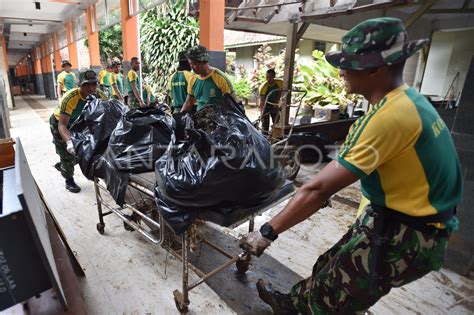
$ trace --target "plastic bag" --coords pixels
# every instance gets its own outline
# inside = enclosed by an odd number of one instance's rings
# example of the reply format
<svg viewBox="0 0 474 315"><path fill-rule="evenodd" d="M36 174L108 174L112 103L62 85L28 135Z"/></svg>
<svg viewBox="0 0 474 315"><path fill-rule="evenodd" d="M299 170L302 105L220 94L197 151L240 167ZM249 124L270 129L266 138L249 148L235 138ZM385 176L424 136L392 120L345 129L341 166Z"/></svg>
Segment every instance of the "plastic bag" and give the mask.
<svg viewBox="0 0 474 315"><path fill-rule="evenodd" d="M235 102L228 99L223 106L212 106L208 117L204 117L209 123L213 121L215 125L209 133L199 129L186 129L188 139L182 143L173 140L166 153L155 164L157 183L155 190L158 205L163 202L184 216L198 209L207 209L233 205L257 205L272 196L283 184L285 180L285 172L272 154L271 145L236 106ZM161 213L165 216L166 209L160 208ZM173 222L168 222L173 229ZM196 125L203 125L200 121Z"/></svg>
<svg viewBox="0 0 474 315"><path fill-rule="evenodd" d="M94 172L101 157L107 149L110 136L122 117L128 110L127 106L116 100L103 101L92 95L86 99L87 102L81 114L70 128L71 136L80 167L84 176L91 180L95 176Z"/></svg>
<svg viewBox="0 0 474 315"><path fill-rule="evenodd" d="M109 140L109 145L108 156L114 163L118 170L134 173L140 173L154 170L154 164L159 157L165 152L169 144L175 128L175 123L172 116L164 112L162 108L156 107L146 107L142 108L135 108L128 111L118 123Z"/></svg>

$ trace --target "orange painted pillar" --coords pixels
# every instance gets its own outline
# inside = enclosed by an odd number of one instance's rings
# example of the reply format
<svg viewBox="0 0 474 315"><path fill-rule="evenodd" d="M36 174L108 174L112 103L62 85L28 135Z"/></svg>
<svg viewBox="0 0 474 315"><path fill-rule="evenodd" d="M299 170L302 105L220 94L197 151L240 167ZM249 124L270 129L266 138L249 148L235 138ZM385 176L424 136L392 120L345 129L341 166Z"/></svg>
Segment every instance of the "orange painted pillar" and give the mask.
<svg viewBox="0 0 474 315"><path fill-rule="evenodd" d="M200 44L208 48L210 52L210 64L215 67L225 72L224 32L225 6L225 0L199 0L200 37L199 38Z"/></svg>
<svg viewBox="0 0 474 315"><path fill-rule="evenodd" d="M52 33L52 41L54 57L54 62L55 72L57 73L61 72L62 69L61 64L61 58L59 48L58 38L57 33Z"/></svg>
<svg viewBox="0 0 474 315"><path fill-rule="evenodd" d="M72 70L77 70L79 67L78 54L77 50L77 46L74 29L74 23L75 22L71 21L66 23L66 31L68 46L69 57L69 61L72 65Z"/></svg>
<svg viewBox="0 0 474 315"><path fill-rule="evenodd" d="M120 0L121 10L122 34L122 40L124 61L129 62L132 57L136 57L140 58L139 39L139 33L138 16L130 17L129 6L129 0ZM136 6L137 0L130 1Z"/></svg>
<svg viewBox="0 0 474 315"><path fill-rule="evenodd" d="M96 71L100 71L101 66L100 57L99 43L99 39L95 17L96 16L95 11L96 9L94 5L86 8L86 24L88 40L89 51L90 61L90 68Z"/></svg>
<svg viewBox="0 0 474 315"><path fill-rule="evenodd" d="M199 43L212 51L224 51L224 34L225 4L225 0L200 0L199 5L200 32Z"/></svg>

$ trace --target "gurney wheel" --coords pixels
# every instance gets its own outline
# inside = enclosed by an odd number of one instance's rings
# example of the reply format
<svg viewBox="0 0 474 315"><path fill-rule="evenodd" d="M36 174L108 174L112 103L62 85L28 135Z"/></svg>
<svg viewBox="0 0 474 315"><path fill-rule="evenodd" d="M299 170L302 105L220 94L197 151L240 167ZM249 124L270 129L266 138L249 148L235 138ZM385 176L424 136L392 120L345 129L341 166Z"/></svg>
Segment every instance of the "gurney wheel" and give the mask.
<svg viewBox="0 0 474 315"><path fill-rule="evenodd" d="M238 272L242 274L246 273L249 270L250 262L251 261L244 259L240 260L238 260L236 261L236 265Z"/></svg>
<svg viewBox="0 0 474 315"><path fill-rule="evenodd" d="M190 311L188 309L189 301L184 301L184 298L182 294L177 290L176 289L173 293L176 307L181 314L186 314Z"/></svg>
<svg viewBox="0 0 474 315"><path fill-rule="evenodd" d="M104 234L105 230L105 224L101 223L97 223L96 227L98 232L102 235Z"/></svg>

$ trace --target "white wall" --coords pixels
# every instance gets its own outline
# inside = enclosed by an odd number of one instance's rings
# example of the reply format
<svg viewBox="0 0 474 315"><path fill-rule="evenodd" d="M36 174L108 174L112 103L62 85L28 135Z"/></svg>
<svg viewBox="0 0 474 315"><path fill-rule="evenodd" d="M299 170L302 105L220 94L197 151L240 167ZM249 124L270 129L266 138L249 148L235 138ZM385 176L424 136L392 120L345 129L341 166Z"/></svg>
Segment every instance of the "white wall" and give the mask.
<svg viewBox="0 0 474 315"><path fill-rule="evenodd" d="M312 53L314 49L314 41L310 40L301 40L299 43L299 59L302 60L307 60L309 61L313 60Z"/></svg>
<svg viewBox="0 0 474 315"><path fill-rule="evenodd" d="M13 105L11 101L11 95L10 86L8 80L8 65L5 64L5 58L2 47L0 42L0 73L4 79L6 81L4 82L0 82L0 85L4 83L5 87L7 103L8 108L12 108L14 106Z"/></svg>
<svg viewBox="0 0 474 315"><path fill-rule="evenodd" d="M432 40L422 84L421 93L430 95L434 95L444 97L456 74L459 72L459 77L454 86L454 94L456 97L463 87L470 61L474 53L474 30L461 31L445 32L440 31L433 34Z"/></svg>
<svg viewBox="0 0 474 315"><path fill-rule="evenodd" d="M242 65L244 65L247 71L248 76L250 76L250 74L254 67L254 62L253 57L255 54L257 46L251 46L247 47L243 47L237 48L235 49L236 53L235 64L236 68L235 70L237 75L239 73L238 68Z"/></svg>

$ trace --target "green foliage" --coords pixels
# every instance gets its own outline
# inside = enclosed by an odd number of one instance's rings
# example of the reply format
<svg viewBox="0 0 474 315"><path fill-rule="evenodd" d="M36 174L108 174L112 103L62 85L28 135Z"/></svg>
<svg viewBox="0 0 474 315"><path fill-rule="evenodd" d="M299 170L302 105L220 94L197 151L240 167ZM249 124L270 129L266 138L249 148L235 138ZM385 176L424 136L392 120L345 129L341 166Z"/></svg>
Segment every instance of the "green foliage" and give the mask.
<svg viewBox="0 0 474 315"><path fill-rule="evenodd" d="M346 92L344 80L339 76L339 70L330 65L326 60L323 52L316 50L312 53L314 60L312 61L301 61L298 66L299 70L298 74L295 78L294 87L308 92L305 98L305 105L317 105L324 106L330 104L336 104L341 105L343 112L349 102L354 100L358 97L352 96L348 96Z"/></svg>
<svg viewBox="0 0 474 315"><path fill-rule="evenodd" d="M252 70L250 79L251 83L251 89L257 90L260 86L260 85L266 81L266 71L271 68L275 69L277 79L283 77L284 71L284 63L285 53L283 50L278 56L273 56L271 52L272 48L267 44L263 44L257 51L253 58L256 62L256 67Z"/></svg>
<svg viewBox="0 0 474 315"><path fill-rule="evenodd" d="M148 78L154 89L160 91L165 91L167 79L176 69L178 62L177 56L179 52L189 48L198 43L198 37L199 31L198 22L193 18L188 16L187 4L185 0L168 0L166 3L146 12L140 16L140 31L142 58L146 70L143 75Z"/></svg>
<svg viewBox="0 0 474 315"><path fill-rule="evenodd" d="M113 60L118 58L119 60L123 60L122 49L122 33L121 24L119 23L103 30L99 31L99 44L100 58L102 63L109 62ZM87 48L88 46L88 41L89 40L85 39L84 43Z"/></svg>

